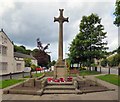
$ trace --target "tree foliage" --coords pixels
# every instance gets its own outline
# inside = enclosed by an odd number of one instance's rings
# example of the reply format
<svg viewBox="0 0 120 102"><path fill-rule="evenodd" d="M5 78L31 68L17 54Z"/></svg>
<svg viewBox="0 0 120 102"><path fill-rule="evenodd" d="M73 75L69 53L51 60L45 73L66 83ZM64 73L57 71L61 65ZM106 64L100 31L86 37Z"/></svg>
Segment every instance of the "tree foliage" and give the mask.
<svg viewBox="0 0 120 102"><path fill-rule="evenodd" d="M25 63L25 67L31 67L32 63L30 58L24 58Z"/></svg>
<svg viewBox="0 0 120 102"><path fill-rule="evenodd" d="M53 66L57 63L56 62L54 59L51 63L51 66Z"/></svg>
<svg viewBox="0 0 120 102"><path fill-rule="evenodd" d="M38 65L44 67L48 67L50 63L50 59L51 61L50 56L51 55L49 55L45 52L41 50L37 49L34 49L32 52L33 56L37 59L38 63Z"/></svg>
<svg viewBox="0 0 120 102"><path fill-rule="evenodd" d="M108 44L102 41L104 40L102 39L106 38L106 32L104 32L104 27L105 26L101 25L101 20L98 15L94 14L92 14L88 16L83 16L81 21L80 24L79 29L80 27L80 32L76 35L75 39L73 39L72 43L70 45L70 50L69 48L70 53L68 54L69 58L70 59L72 63L77 63L75 62L79 63L79 62L83 64L87 64L85 65L89 66L95 61L93 60L94 58L98 59L104 57L104 56L106 52L107 47L104 46Z"/></svg>
<svg viewBox="0 0 120 102"><path fill-rule="evenodd" d="M107 63L110 67L114 67L119 65L120 63L120 47L116 48L118 49L112 51L112 53L110 53L110 55L106 58L108 59L103 59L101 62L101 66L106 67L107 65Z"/></svg>
<svg viewBox="0 0 120 102"><path fill-rule="evenodd" d="M29 49L26 49L26 47L22 45L20 46L14 45L14 52L17 52L30 55L30 53L33 52Z"/></svg>
<svg viewBox="0 0 120 102"><path fill-rule="evenodd" d="M26 49L26 47L22 45L20 46L14 45L14 52L17 52L29 55L32 53L33 56L37 59L38 63L39 66L43 66L46 67L50 66L50 56L44 51L37 49L32 50L28 49ZM25 59L26 63L26 66L30 66L29 62L28 64L29 61Z"/></svg>
<svg viewBox="0 0 120 102"><path fill-rule="evenodd" d="M101 62L101 66L106 67L108 62L108 61L105 57Z"/></svg>
<svg viewBox="0 0 120 102"><path fill-rule="evenodd" d="M34 71L36 71L34 70L38 67L34 64L31 64L31 70Z"/></svg>
<svg viewBox="0 0 120 102"><path fill-rule="evenodd" d="M116 6L114 14L116 17L114 23L118 28L120 25L120 0L117 0L115 6Z"/></svg>
<svg viewBox="0 0 120 102"><path fill-rule="evenodd" d="M117 50L117 53L120 54L120 45Z"/></svg>
<svg viewBox="0 0 120 102"><path fill-rule="evenodd" d="M115 55L108 57L108 65L111 67L118 66L120 62L120 54L115 54Z"/></svg>

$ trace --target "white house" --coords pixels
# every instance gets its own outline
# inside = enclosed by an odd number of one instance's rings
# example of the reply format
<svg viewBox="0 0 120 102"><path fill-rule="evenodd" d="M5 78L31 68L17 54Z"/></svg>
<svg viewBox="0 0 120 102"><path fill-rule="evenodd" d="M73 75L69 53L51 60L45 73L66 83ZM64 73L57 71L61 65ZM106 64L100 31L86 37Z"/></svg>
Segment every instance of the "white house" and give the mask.
<svg viewBox="0 0 120 102"><path fill-rule="evenodd" d="M12 42L3 30L4 29L1 29L0 34L0 75L3 75L11 73L18 73L24 71L25 65L24 58L31 58L32 64L33 64L37 65L37 61L33 56L29 55L22 54L20 53L14 52L14 46Z"/></svg>
<svg viewBox="0 0 120 102"><path fill-rule="evenodd" d="M14 56L16 61L23 61L24 63L24 58L30 58L32 63L33 64L37 66L37 60L31 55L24 54L16 52L14 52ZM24 66L25 66L25 65L24 64Z"/></svg>
<svg viewBox="0 0 120 102"><path fill-rule="evenodd" d="M0 75L5 74L7 74L11 72L13 73L14 71L14 53L13 55L14 51L14 46L12 42L8 37L3 30L4 29L1 29L0 34Z"/></svg>

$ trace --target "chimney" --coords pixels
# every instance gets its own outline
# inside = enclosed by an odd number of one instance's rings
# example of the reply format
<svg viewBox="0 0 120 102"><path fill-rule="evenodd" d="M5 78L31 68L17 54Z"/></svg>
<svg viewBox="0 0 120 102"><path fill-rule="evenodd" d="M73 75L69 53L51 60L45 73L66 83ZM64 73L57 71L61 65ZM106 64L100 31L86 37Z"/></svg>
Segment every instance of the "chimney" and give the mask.
<svg viewBox="0 0 120 102"><path fill-rule="evenodd" d="M1 32L4 32L3 29L4 28L1 28Z"/></svg>

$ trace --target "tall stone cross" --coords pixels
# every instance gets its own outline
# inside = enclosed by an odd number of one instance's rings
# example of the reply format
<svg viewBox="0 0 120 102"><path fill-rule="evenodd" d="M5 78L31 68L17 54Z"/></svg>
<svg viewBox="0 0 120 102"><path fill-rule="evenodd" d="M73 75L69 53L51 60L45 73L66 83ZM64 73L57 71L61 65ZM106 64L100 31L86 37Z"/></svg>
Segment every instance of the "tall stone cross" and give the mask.
<svg viewBox="0 0 120 102"><path fill-rule="evenodd" d="M59 22L59 43L58 52L59 50L58 57L58 63L61 62L62 62L63 58L63 24L64 22L68 22L68 17L66 18L63 17L63 13L64 9L59 9L60 13L60 16L58 18L54 17L54 22L57 22L55 21Z"/></svg>

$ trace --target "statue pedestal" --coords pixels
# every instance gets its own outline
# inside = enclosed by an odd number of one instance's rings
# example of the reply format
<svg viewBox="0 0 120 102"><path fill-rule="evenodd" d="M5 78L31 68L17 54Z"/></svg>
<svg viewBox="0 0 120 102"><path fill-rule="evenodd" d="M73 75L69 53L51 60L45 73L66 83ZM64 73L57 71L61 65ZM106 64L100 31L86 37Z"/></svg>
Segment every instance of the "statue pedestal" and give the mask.
<svg viewBox="0 0 120 102"><path fill-rule="evenodd" d="M66 80L67 74L67 69L66 71L67 67L66 69L67 66L66 66L64 61L57 61L56 65L54 67L54 78L56 79L61 78L65 78Z"/></svg>

